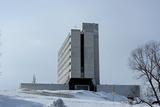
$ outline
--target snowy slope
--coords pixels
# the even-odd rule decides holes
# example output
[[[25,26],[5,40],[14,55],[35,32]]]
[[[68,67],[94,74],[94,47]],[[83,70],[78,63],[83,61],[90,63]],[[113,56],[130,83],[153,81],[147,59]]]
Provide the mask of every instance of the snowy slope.
[[[0,107],[43,107],[43,105],[39,103],[32,102],[23,100],[16,99],[6,96],[2,96],[1,94],[0,99]]]
[[[115,95],[114,98],[114,102],[112,101],[113,97],[111,94],[103,92],[96,92],[98,93],[87,91],[66,91],[68,90],[62,91],[46,91],[48,90],[35,91],[13,90],[9,91],[0,91],[0,107],[54,107],[50,105],[54,104],[52,103],[58,99],[62,99],[64,103],[65,106],[66,104],[66,107],[130,107],[132,106],[125,102],[128,100],[124,97],[119,95]],[[148,107],[145,105],[134,105],[131,107]]]

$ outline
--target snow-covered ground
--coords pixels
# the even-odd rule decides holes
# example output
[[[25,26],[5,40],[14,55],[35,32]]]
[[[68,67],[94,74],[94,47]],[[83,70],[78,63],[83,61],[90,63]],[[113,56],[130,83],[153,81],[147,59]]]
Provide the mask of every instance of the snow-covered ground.
[[[41,90],[37,91],[19,90],[9,90],[11,91],[3,90],[5,91],[0,91],[0,107],[53,107],[52,105],[56,100],[61,99],[63,100],[65,106],[68,107],[146,107],[148,106],[143,104],[133,105],[129,105],[127,102],[127,98],[126,98],[123,96],[117,95],[113,96],[112,94],[103,92],[94,92],[79,90],[81,91],[69,91],[71,90],[53,91]]]

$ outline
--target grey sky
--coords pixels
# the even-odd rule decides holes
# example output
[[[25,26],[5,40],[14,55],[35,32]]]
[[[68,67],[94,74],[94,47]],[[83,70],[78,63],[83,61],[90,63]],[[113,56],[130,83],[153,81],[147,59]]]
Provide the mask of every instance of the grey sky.
[[[131,51],[139,45],[143,44],[150,40],[160,40],[160,0],[0,0],[0,31],[2,35],[1,39],[2,43],[1,50],[3,55],[0,59],[2,66],[0,70],[2,73],[0,77],[0,88],[17,88],[21,82],[31,82],[33,74],[35,73],[37,78],[37,82],[50,83],[56,83],[57,79],[57,53],[65,38],[70,31],[70,29],[77,27],[80,28],[82,22],[93,22],[99,24],[100,42],[100,71],[101,83],[116,84],[138,84],[139,82],[135,80],[135,75],[128,67],[128,58]]]

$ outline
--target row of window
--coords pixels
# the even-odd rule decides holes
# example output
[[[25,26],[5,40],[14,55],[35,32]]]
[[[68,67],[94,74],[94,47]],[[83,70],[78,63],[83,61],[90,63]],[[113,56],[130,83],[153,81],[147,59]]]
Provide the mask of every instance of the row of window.
[[[58,54],[60,57],[63,52],[64,54],[64,48],[65,50],[68,45],[68,42],[70,45],[71,41],[71,36],[70,36],[68,37],[67,37],[60,50],[58,53]]]
[[[63,71],[64,73],[68,67],[69,68],[70,67],[71,69],[71,62],[67,63],[69,64],[65,64],[67,65],[63,67],[64,68],[58,71],[58,75],[59,77],[62,73],[63,75]]]
[[[66,53],[63,58],[60,58],[62,59],[58,61],[58,67],[62,66],[65,61],[68,60],[68,57],[71,57],[71,49],[69,49]]]
[[[71,42],[68,42],[68,43],[64,49],[58,56],[58,61],[62,59],[66,53],[71,47]]]
[[[60,75],[58,78],[58,82],[61,83],[64,81],[65,82],[67,81],[65,80],[70,78],[70,73],[71,69],[69,69],[69,70],[65,72],[65,73]]]
[[[68,62],[71,63],[71,55],[68,55],[68,57],[66,57],[64,61],[62,63],[58,64],[58,71],[62,71],[63,68],[64,70],[64,68],[67,62],[68,64]]]

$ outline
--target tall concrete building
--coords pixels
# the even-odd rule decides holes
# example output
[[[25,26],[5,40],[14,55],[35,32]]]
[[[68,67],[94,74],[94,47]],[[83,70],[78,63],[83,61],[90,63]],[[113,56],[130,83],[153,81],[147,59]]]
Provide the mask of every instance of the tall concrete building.
[[[21,83],[21,88],[39,90],[82,90],[99,91],[103,91],[109,93],[114,93],[122,95],[128,97],[139,97],[140,95],[140,86],[136,85],[111,85],[105,84],[101,85],[99,81],[99,41],[98,24],[92,23],[83,23],[82,25],[82,29],[72,29],[70,34],[68,35],[58,53],[58,84],[52,84],[32,83]]]
[[[77,89],[94,90],[96,89],[96,85],[100,84],[99,79],[99,39],[98,24],[92,23],[83,23],[82,26],[82,30],[78,29],[72,29],[70,34],[68,35],[58,53],[58,83],[61,84],[69,84],[69,89]]]

